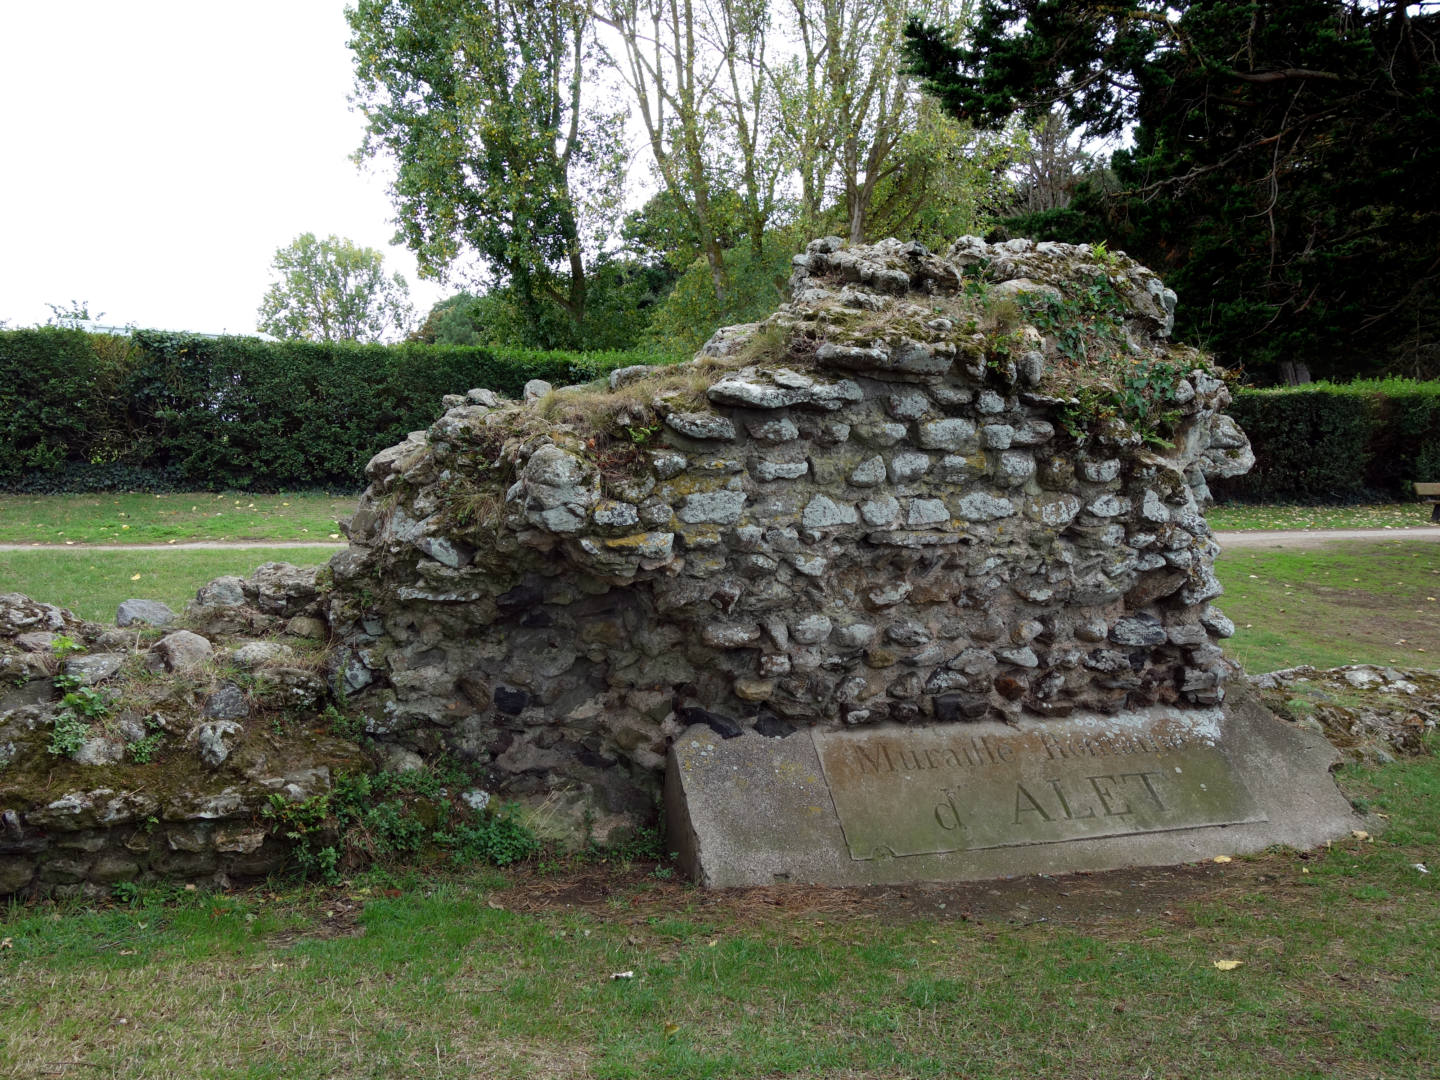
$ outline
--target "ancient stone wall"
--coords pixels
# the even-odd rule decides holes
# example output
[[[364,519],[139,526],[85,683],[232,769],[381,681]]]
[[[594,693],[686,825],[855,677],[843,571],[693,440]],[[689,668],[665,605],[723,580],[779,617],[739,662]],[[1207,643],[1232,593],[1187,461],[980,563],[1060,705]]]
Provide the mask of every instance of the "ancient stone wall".
[[[370,771],[374,764],[353,741],[336,737],[318,717],[330,695],[322,675],[315,569],[271,563],[247,578],[220,578],[205,587],[187,613],[188,630],[164,604],[130,600],[120,606],[118,626],[107,628],[19,594],[0,594],[0,896],[106,897],[121,884],[196,883],[210,886],[281,871],[293,847],[277,822],[266,817],[274,799],[300,806],[329,792],[337,775]]]
[[[912,724],[1220,701],[1227,670],[1218,642],[1232,627],[1215,607],[1214,545],[1203,517],[1208,477],[1243,472],[1251,462],[1247,439],[1224,414],[1228,390],[1199,353],[1167,343],[1175,299],[1153,274],[1122,256],[1069,245],[961,240],[943,256],[895,240],[858,248],[823,239],[796,258],[791,301],[764,323],[723,331],[687,366],[615,371],[606,387],[538,389],[519,405],[473,390],[431,427],[374,458],[347,550],[332,561],[331,629],[340,638],[334,681],[379,740],[428,754],[447,749],[489,765],[498,791],[534,796],[592,822],[597,831],[650,816],[668,739],[692,723],[782,736],[804,725]]]

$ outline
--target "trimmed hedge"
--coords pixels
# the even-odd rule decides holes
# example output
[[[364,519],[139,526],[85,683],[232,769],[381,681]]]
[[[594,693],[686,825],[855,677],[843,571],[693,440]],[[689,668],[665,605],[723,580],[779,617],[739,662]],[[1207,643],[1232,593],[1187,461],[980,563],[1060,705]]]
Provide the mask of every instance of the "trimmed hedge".
[[[480,386],[517,398],[528,380],[538,378],[560,385],[589,381],[621,365],[654,362],[649,353],[581,354],[457,346],[324,344],[138,331],[126,339],[53,328],[0,332],[0,489],[34,491],[323,488],[352,491],[363,485],[362,468],[375,452],[432,423],[440,413],[442,396]]]
[[[1256,455],[1256,466],[1245,476],[1215,483],[1215,496],[1250,501],[1351,502],[1373,497],[1412,499],[1414,481],[1440,481],[1440,383],[1389,379],[1360,381],[1344,384],[1318,383],[1295,387],[1237,391],[1230,412],[1249,436]]]
[[[359,489],[369,456],[436,420],[443,395],[483,386],[514,398],[533,377],[561,385],[589,381],[619,366],[655,362],[645,351],[584,354],[464,346],[323,344],[137,331],[128,339],[43,327],[0,332],[0,490],[22,491]],[[1258,460],[1250,475],[1215,484],[1216,497],[1258,501],[1355,501],[1369,497],[1412,499],[1412,481],[1440,481],[1440,383],[1390,380],[1237,391],[1231,411],[1251,439]]]

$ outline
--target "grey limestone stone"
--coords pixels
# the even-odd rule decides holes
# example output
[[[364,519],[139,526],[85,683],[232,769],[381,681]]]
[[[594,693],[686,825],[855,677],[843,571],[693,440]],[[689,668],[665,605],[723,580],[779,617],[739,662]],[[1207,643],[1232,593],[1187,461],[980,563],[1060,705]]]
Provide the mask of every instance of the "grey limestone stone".
[[[686,467],[688,463],[685,455],[673,450],[660,450],[651,453],[651,465],[660,480],[668,480],[680,474]]]
[[[1036,474],[1036,463],[1034,458],[1028,451],[1014,450],[1006,450],[999,453],[996,460],[995,474],[998,480],[1007,486],[1014,486],[1023,483]]]
[[[1170,516],[1168,509],[1157,492],[1152,489],[1146,489],[1142,497],[1139,513],[1141,517],[1147,521],[1159,524],[1167,522]]]
[[[1015,506],[1009,499],[993,496],[983,492],[973,492],[962,497],[956,501],[956,516],[966,521],[988,521],[1010,516],[1016,513]]]
[[[793,553],[787,557],[787,560],[796,571],[808,577],[817,578],[823,576],[828,566],[828,560],[820,556],[801,553]]]
[[[794,621],[790,626],[790,633],[794,641],[803,645],[814,645],[824,642],[830,635],[833,625],[830,618],[822,614],[811,614]]]
[[[1132,505],[1128,498],[1112,494],[1105,494],[1091,501],[1085,508],[1090,513],[1098,517],[1113,517],[1128,513]]]
[[[1212,605],[1206,607],[1200,618],[1203,625],[1214,635],[1221,638],[1227,638],[1233,636],[1235,629],[1235,623]]]
[[[891,524],[895,521],[899,513],[900,505],[896,497],[885,495],[863,502],[860,507],[860,513],[866,523],[873,527],[879,527]]]
[[[776,443],[791,441],[799,437],[799,429],[789,417],[779,417],[747,421],[745,427],[750,436],[758,441]]]
[[[1127,646],[1146,646],[1162,644],[1167,641],[1167,632],[1154,617],[1143,615],[1122,617],[1110,628],[1109,639],[1117,644]]]
[[[918,451],[902,451],[893,455],[889,463],[889,470],[892,482],[903,484],[920,478],[928,472],[933,462],[929,455]]]
[[[753,473],[757,479],[762,481],[791,480],[804,476],[809,470],[810,466],[807,461],[783,461],[761,460],[755,463]]]
[[[112,678],[124,664],[126,655],[117,653],[96,653],[70,657],[64,661],[63,670],[66,675],[78,680],[78,686],[93,686]]]
[[[126,627],[138,624],[162,627],[172,624],[176,617],[176,613],[166,605],[158,601],[143,599],[131,599],[122,602],[117,608],[116,627]]]
[[[244,605],[245,599],[243,578],[232,575],[226,575],[214,579],[199,589],[196,595],[196,604],[203,607],[231,607]]]
[[[857,649],[866,647],[874,640],[876,632],[872,625],[861,622],[857,622],[836,627],[833,632],[832,638],[839,647],[847,649]]]
[[[1016,430],[1008,424],[987,424],[979,430],[981,445],[987,449],[1002,450],[1007,449],[1011,446]]]
[[[233,719],[217,719],[200,725],[194,729],[191,737],[196,745],[202,762],[211,768],[217,768],[229,758],[234,739],[243,733],[243,727]]]
[[[853,505],[839,503],[825,495],[817,494],[812,497],[803,510],[802,522],[805,527],[819,529],[858,523],[858,515]]]
[[[213,655],[213,647],[207,639],[190,631],[180,630],[166,636],[152,646],[147,656],[147,666],[155,671],[179,672],[189,670],[202,664]]]
[[[687,494],[683,503],[676,512],[681,521],[691,524],[708,523],[728,525],[738,522],[743,511],[747,496],[743,492],[719,491]]]
[[[949,524],[950,514],[943,500],[917,498],[911,500],[907,517],[907,526],[911,528],[925,527],[941,524]]]
[[[903,421],[920,419],[931,410],[930,400],[917,388],[906,386],[901,386],[891,390],[887,400],[887,406],[890,413],[895,419]]]
[[[960,451],[973,450],[975,446],[976,427],[972,421],[962,418],[947,418],[921,424],[918,429],[917,440],[921,448],[951,451]]]
[[[553,387],[549,382],[539,379],[530,379],[523,387],[523,400],[527,403],[533,403],[553,391]]]
[[[1119,475],[1121,464],[1118,459],[1103,459],[1081,461],[1078,466],[1079,473],[1086,481],[1094,483],[1107,483],[1116,479]]]
[[[289,646],[279,642],[263,641],[252,641],[235,648],[230,655],[231,661],[241,668],[253,669],[271,665],[291,663],[295,658],[294,650]]]
[[[237,686],[232,683],[226,683],[206,699],[202,712],[204,716],[216,720],[238,720],[246,718],[250,713],[250,705],[244,692]]]
[[[883,457],[876,455],[865,460],[851,471],[848,478],[850,484],[861,487],[872,487],[883,483],[886,478],[886,466]]]
[[[978,412],[987,415],[992,415],[1005,412],[1006,404],[1004,397],[992,390],[983,390],[976,399],[975,406]]]
[[[666,425],[683,435],[699,440],[733,441],[737,435],[734,424],[729,418],[708,412],[672,413],[665,418]]]
[[[638,524],[640,519],[637,507],[631,503],[607,499],[602,499],[597,503],[593,512],[593,519],[597,525],[615,528],[627,528]]]

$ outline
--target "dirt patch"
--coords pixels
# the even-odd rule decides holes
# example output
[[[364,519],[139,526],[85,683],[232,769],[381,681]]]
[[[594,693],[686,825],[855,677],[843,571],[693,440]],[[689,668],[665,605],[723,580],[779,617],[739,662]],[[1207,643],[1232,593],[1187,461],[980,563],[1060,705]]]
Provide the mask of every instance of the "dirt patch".
[[[933,883],[855,888],[786,886],[702,891],[684,882],[656,880],[657,863],[636,863],[628,869],[586,867],[559,874],[518,873],[509,887],[492,893],[491,902],[525,915],[588,910],[607,920],[643,925],[655,917],[712,920],[733,925],[772,925],[781,930],[798,918],[842,922],[872,919],[961,921],[1007,927],[1043,924],[1080,927],[1102,932],[1106,922],[1193,925],[1187,906],[1200,901],[1215,902],[1270,890],[1293,888],[1310,853],[1279,852],[1227,862],[1022,877],[963,883]]]

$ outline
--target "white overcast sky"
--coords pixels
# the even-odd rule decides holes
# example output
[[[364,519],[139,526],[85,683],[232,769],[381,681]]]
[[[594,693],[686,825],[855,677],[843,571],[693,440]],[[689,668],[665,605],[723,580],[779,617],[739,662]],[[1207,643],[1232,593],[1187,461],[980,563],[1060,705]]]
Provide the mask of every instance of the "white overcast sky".
[[[389,243],[394,233],[384,177],[371,164],[363,173],[348,159],[361,141],[363,120],[346,105],[352,82],[343,0],[253,0],[233,5],[204,0],[0,0],[0,317],[12,328],[46,321],[50,304],[84,301],[107,324],[212,332],[253,333],[257,307],[269,283],[274,251],[304,232],[339,235],[385,252],[387,269],[405,274],[418,313],[454,290],[418,281],[412,256]]]

